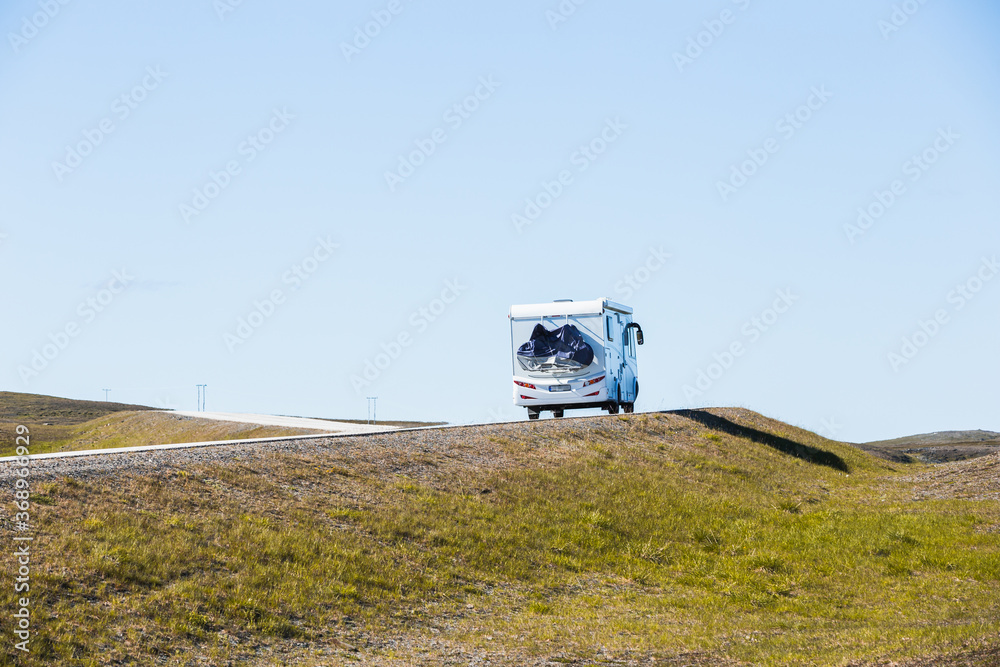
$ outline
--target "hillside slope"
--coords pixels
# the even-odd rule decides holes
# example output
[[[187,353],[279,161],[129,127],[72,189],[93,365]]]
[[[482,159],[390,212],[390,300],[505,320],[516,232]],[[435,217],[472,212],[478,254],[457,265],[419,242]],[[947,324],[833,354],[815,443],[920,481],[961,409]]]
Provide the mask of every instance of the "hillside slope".
[[[107,402],[70,399],[51,396],[10,392],[0,392],[0,455],[8,455],[14,451],[15,428],[20,424],[29,427],[34,439],[35,453],[43,453],[59,447],[73,438],[78,425],[120,412],[140,412],[154,409],[144,406]]]
[[[571,419],[346,438],[155,453],[98,464],[86,460],[40,462],[34,470],[38,554],[37,651],[20,663],[163,664],[333,665],[546,664],[877,664],[992,664],[1000,637],[1000,513],[995,496],[956,486],[972,464],[987,487],[998,458],[938,467],[896,464],[745,410],[715,409]],[[14,606],[10,589],[0,589],[0,605]],[[0,484],[11,484],[10,466],[0,466]],[[0,632],[11,632],[10,619],[0,614]]]
[[[884,456],[889,459],[905,462],[913,460],[918,460],[935,463],[964,460],[1000,452],[1000,433],[980,430],[973,431],[949,431],[915,435],[888,440],[871,442],[858,445],[861,449]]]
[[[80,400],[41,395],[10,392],[0,392],[0,422],[39,425],[65,426],[79,424],[103,416],[117,412],[151,410],[155,409],[145,406],[107,402]]]
[[[323,432],[318,430],[221,421],[176,415],[168,412],[150,410],[138,412],[119,411],[77,425],[61,427],[57,430],[32,427],[32,454],[56,452],[168,444],[315,434]],[[9,456],[15,454],[12,435],[0,447],[0,456]]]
[[[306,420],[312,423],[294,424],[294,420],[264,415],[229,415],[222,413],[198,413],[168,412],[143,406],[95,401],[85,401],[40,395],[0,392],[0,457],[14,454],[14,434],[17,425],[24,425],[30,428],[34,454],[64,451],[209,441],[261,438],[327,433],[331,431],[351,431],[344,424],[365,424],[365,420],[344,420],[340,425],[330,420]],[[440,424],[432,423],[381,421],[377,427],[411,427]]]
[[[319,433],[315,430],[278,427],[264,427],[251,424],[225,423],[203,419],[177,416],[145,406],[96,401],[87,401],[40,395],[0,392],[0,456],[13,455],[15,451],[14,436],[17,425],[25,425],[31,430],[33,455],[49,452],[248,438],[258,438]]]

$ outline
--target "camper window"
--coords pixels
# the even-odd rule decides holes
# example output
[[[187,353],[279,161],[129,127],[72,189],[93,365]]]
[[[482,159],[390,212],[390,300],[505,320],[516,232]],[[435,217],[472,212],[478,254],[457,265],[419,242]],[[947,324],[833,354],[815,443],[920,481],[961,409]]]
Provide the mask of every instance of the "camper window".
[[[606,335],[609,342],[614,340],[612,324],[612,319],[609,314],[606,318],[606,327],[607,331]]]
[[[511,319],[511,336],[513,344],[514,369],[515,375],[525,374],[529,377],[573,377],[585,374],[598,372],[603,368],[604,354],[604,344],[600,328],[602,324],[600,314],[574,316],[568,319],[566,316],[516,319]],[[553,350],[553,355],[537,354],[545,351],[543,343],[537,343],[522,354],[520,349],[528,343],[536,339],[535,329],[539,324],[550,333],[570,323],[594,355],[587,366],[581,366],[584,360],[582,356],[561,354],[558,350]],[[571,348],[576,341],[569,341]]]

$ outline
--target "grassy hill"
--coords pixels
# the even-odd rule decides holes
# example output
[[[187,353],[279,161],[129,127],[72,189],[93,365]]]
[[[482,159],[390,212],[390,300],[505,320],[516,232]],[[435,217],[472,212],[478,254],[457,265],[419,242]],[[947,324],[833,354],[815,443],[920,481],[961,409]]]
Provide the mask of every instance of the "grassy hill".
[[[31,427],[33,454],[56,452],[207,441],[276,437],[321,433],[316,430],[269,426],[195,418],[156,411],[127,412],[120,411],[77,425],[42,431],[42,438],[36,436],[36,427]],[[0,447],[0,456],[14,455],[13,434],[3,440],[4,446]],[[0,425],[0,433],[6,431],[13,432],[14,424]]]
[[[117,413],[151,411],[150,407],[108,402],[79,400],[40,395],[6,392],[0,392],[0,456],[13,454],[16,425],[24,425],[30,428],[33,438],[33,452],[42,453],[60,448],[75,438],[79,425]]]
[[[152,410],[155,408],[143,406],[110,402],[80,400],[41,395],[6,392],[0,392],[0,421],[38,425],[44,424],[58,426],[75,425],[116,412]]]
[[[144,406],[95,401],[85,401],[46,396],[5,392],[0,392],[0,456],[14,455],[14,432],[18,424],[28,425],[32,438],[31,452],[36,455],[49,452],[248,438],[259,438],[318,433],[313,430],[253,425],[178,416]]]
[[[34,578],[36,649],[19,664],[164,664],[334,665],[497,664],[887,664],[997,664],[1000,641],[1000,509],[1000,456],[943,466],[893,463],[745,410],[718,409],[524,423],[340,440],[333,446],[298,447],[293,453],[249,448],[234,458],[177,462],[157,473],[115,473],[113,485],[107,478],[54,475],[36,489],[38,578]],[[1,587],[0,606],[13,609],[13,590]],[[10,637],[10,615],[0,615],[0,632]],[[13,659],[9,641],[0,650]]]

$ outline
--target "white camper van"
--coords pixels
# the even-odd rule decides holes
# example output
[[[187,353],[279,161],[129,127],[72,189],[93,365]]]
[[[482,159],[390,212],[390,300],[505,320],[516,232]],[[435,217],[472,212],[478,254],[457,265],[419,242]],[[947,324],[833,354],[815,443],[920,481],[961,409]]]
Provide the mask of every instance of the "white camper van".
[[[511,330],[514,400],[515,405],[527,408],[529,419],[537,419],[543,410],[551,411],[554,417],[562,417],[565,409],[584,408],[603,408],[613,415],[619,411],[632,412],[638,393],[637,366],[637,346],[643,344],[642,329],[633,320],[633,310],[629,307],[602,298],[590,301],[561,300],[549,303],[511,306],[509,315]]]

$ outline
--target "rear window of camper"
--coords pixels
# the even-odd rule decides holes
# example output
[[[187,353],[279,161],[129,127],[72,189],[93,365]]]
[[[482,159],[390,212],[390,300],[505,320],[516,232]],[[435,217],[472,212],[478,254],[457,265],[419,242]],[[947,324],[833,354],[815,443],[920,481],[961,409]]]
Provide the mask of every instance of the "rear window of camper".
[[[533,377],[574,377],[599,372],[603,369],[604,345],[602,334],[603,318],[599,315],[575,316],[564,316],[518,319],[511,319],[511,331],[514,354],[513,363],[515,374]],[[574,369],[558,368],[530,369],[517,359],[516,350],[530,339],[534,327],[540,323],[551,332],[567,324],[573,324],[593,350],[594,356],[592,363],[587,367]]]

